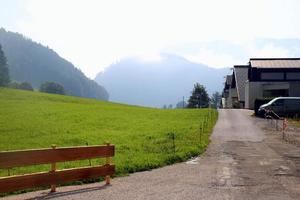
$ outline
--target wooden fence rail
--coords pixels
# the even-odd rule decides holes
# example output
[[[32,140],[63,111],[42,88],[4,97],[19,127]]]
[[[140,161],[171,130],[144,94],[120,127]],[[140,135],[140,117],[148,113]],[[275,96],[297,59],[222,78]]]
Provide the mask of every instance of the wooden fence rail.
[[[7,168],[27,166],[42,164],[50,164],[51,166],[50,171],[23,175],[0,177],[0,193],[12,192],[18,190],[51,185],[51,191],[55,192],[57,184],[79,180],[92,178],[96,178],[101,176],[105,176],[106,184],[110,184],[110,176],[115,173],[115,166],[111,164],[111,157],[113,157],[115,152],[115,146],[108,143],[106,145],[98,146],[85,146],[79,147],[57,148],[54,146],[48,149],[26,150],[22,151],[14,151],[0,152],[0,168],[4,169]],[[90,159],[93,158],[106,158],[106,164],[101,166],[94,166],[60,170],[56,170],[56,163],[60,162]]]

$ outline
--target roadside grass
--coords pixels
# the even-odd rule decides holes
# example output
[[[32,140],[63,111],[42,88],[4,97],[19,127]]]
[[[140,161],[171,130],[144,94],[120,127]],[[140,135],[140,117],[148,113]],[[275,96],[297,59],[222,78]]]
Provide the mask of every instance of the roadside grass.
[[[0,151],[44,148],[48,148],[55,143],[57,147],[91,145],[103,144],[108,141],[116,146],[116,154],[112,162],[116,164],[116,177],[139,171],[147,170],[186,160],[204,151],[209,142],[209,137],[217,119],[217,111],[212,109],[172,109],[168,110],[125,105],[97,100],[27,91],[0,88]],[[46,171],[50,170],[50,165],[39,165],[28,167],[21,167],[10,169],[0,169],[0,176],[14,175],[35,172]],[[89,160],[67,162],[58,164],[58,169],[86,166],[90,164]],[[91,166],[103,163],[105,161],[98,159],[92,159]]]
[[[291,123],[297,127],[300,128],[300,119],[290,119]]]

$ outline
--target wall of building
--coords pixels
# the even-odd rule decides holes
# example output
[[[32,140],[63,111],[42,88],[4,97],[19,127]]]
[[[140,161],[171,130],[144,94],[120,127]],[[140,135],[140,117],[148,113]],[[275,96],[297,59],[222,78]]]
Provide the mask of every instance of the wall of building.
[[[245,89],[245,108],[250,109],[254,109],[254,105],[255,99],[268,98],[267,96],[264,96],[264,91],[267,90],[288,90],[289,97],[290,96],[300,97],[300,82],[280,82],[282,83],[276,82],[246,82]]]
[[[227,100],[226,103],[226,108],[232,108],[232,99],[230,95],[229,97],[225,99]]]
[[[246,82],[248,79],[248,67],[241,67],[235,66],[234,69],[235,74],[236,86],[238,94],[238,99],[240,102],[244,102],[245,100],[245,86]]]
[[[249,81],[247,80],[245,84],[245,107],[246,109],[250,109],[249,100],[250,96],[249,98]]]
[[[221,100],[222,102],[222,108],[227,108],[226,104],[227,102],[226,103],[226,98],[223,97]]]
[[[291,82],[290,85],[290,96],[296,97],[300,97],[300,82]]]
[[[262,87],[263,83],[259,82],[247,82],[245,86],[245,108],[248,109],[254,109],[254,103],[255,99],[259,98],[263,98],[263,91]]]
[[[237,99],[237,92],[236,88],[230,88],[229,90],[229,94],[227,99],[226,97],[227,101],[227,105],[226,103],[227,108],[233,108],[233,99]]]

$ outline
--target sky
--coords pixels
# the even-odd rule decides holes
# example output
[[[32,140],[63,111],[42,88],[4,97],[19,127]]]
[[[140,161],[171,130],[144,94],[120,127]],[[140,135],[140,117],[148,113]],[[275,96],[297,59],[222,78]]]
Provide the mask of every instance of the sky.
[[[103,70],[111,64],[117,62],[124,57],[138,56],[147,61],[155,61],[159,60],[161,52],[178,54],[192,61],[206,64],[213,67],[229,67],[235,64],[245,64],[246,61],[232,56],[229,51],[217,52],[211,48],[205,48],[204,44],[216,41],[225,41],[233,45],[244,45],[250,55],[259,56],[276,56],[280,55],[289,56],[287,50],[268,44],[261,48],[252,47],[250,42],[258,38],[293,38],[300,39],[300,28],[299,24],[300,14],[300,1],[295,0],[196,0],[85,0],[0,0],[0,26],[10,31],[18,32],[58,52],[61,56],[70,61],[90,78],[94,78],[98,72]],[[186,50],[194,45],[198,43],[200,47],[190,51]]]

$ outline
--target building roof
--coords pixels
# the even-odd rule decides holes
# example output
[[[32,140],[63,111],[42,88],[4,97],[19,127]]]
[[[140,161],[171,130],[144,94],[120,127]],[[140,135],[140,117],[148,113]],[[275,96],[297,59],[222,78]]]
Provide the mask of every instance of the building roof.
[[[300,58],[251,58],[250,61],[250,67],[255,68],[300,68]]]
[[[231,86],[232,79],[232,75],[227,75],[226,78],[225,82],[224,86],[225,84],[224,88],[224,92],[226,92],[226,90],[228,90]]]
[[[250,66],[244,67],[246,66],[234,66],[234,77],[237,90],[237,93],[239,101],[245,101],[245,88],[246,82],[248,79],[248,67]]]
[[[234,65],[234,68],[249,68],[249,65]]]
[[[232,75],[227,75],[226,78],[226,83],[227,85],[231,85],[232,79]]]

